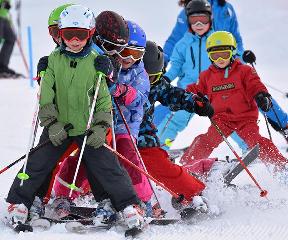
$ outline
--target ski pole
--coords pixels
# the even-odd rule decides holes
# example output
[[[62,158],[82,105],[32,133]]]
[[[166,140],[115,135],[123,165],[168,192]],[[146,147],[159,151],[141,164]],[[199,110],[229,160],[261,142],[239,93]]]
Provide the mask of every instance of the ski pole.
[[[281,122],[277,113],[275,110],[273,104],[271,108],[277,120],[278,124],[280,128],[280,130],[282,133],[288,144],[288,136],[285,132],[281,124]]]
[[[129,127],[124,115],[117,100],[117,99],[114,98],[114,101],[122,119],[125,125],[127,131],[129,135],[131,141],[138,157],[145,172],[148,173],[148,172],[145,165],[143,160],[141,156],[137,146],[135,142]],[[148,181],[157,201],[161,209],[161,205],[159,200],[156,194],[156,192],[149,178],[148,177]]]
[[[22,160],[26,157],[26,154],[22,156],[7,166],[0,170],[0,174],[1,174],[12,167],[13,166]],[[47,140],[40,144],[30,150],[29,155],[30,156],[36,151],[38,150],[49,143],[50,141],[50,139],[47,139]],[[67,131],[73,128],[72,124],[68,124],[65,126],[65,130]]]
[[[272,141],[272,137],[270,129],[268,123],[268,121],[266,113],[264,113],[264,116],[266,125],[270,140]]]
[[[23,169],[23,172],[17,175],[20,180],[21,178],[20,186],[22,186],[25,179],[26,181],[29,177],[26,173],[27,162],[29,153],[34,144],[34,143],[36,136],[36,131],[38,124],[38,118],[39,106],[41,90],[41,81],[40,84],[39,89],[37,95],[37,100],[34,109],[34,113],[33,115],[31,127],[29,140],[27,146],[26,152]]]
[[[280,130],[282,133],[288,144],[288,136],[285,132],[281,124],[281,122],[278,115],[275,110],[273,104],[271,108],[274,113],[275,117],[276,117],[278,124],[280,128]],[[271,86],[272,85],[264,84],[271,88],[286,95],[286,97],[288,97],[288,93],[286,93]],[[267,115],[265,120],[267,121],[266,123],[268,128],[268,124]],[[254,65],[253,63],[251,64],[254,69],[256,70]],[[271,134],[270,132],[269,136],[270,134],[270,139],[272,142]],[[269,129],[268,130],[269,132]]]
[[[71,198],[73,190],[76,190],[77,188],[75,184],[76,180],[79,170],[85,147],[87,140],[88,136],[87,132],[89,131],[92,121],[94,112],[96,106],[96,102],[102,79],[103,74],[104,75],[102,72],[98,72],[99,75],[98,80],[96,86],[94,95],[89,117],[86,128],[86,132],[84,137],[80,153],[76,168],[74,175],[72,184],[70,184],[70,189],[69,197]]]
[[[164,143],[160,145],[160,147],[167,146],[167,147],[171,147],[173,142],[174,142],[175,139],[173,139],[171,140],[170,138],[166,138]]]
[[[174,192],[168,188],[162,183],[160,182],[152,176],[147,172],[140,168],[125,157],[115,150],[108,145],[104,143],[104,145],[102,145],[112,152],[122,159],[125,162],[140,172],[144,175],[149,179],[150,179],[156,183],[156,184],[160,186],[164,189],[174,197],[178,199],[179,198],[183,198],[183,195],[180,194],[180,195]]]
[[[245,164],[241,159],[240,157],[229,142],[222,131],[216,123],[210,118],[211,123],[215,128],[218,133],[219,133],[230,149],[238,160],[250,177],[258,188],[259,188],[260,192],[260,196],[263,197],[267,196],[268,193],[267,190],[262,189],[261,187],[255,178],[249,170]]]
[[[115,135],[114,122],[114,118],[113,107],[111,110],[111,115],[112,121],[111,119],[112,125],[111,123],[112,137],[112,143],[113,149],[117,150],[116,149],[116,140]]]
[[[171,121],[175,114],[175,112],[172,112],[167,121],[161,132],[159,136],[160,139],[166,130]]]
[[[280,90],[269,84],[265,83],[266,86],[284,95],[285,95],[286,98],[288,98],[288,92],[285,92]]]

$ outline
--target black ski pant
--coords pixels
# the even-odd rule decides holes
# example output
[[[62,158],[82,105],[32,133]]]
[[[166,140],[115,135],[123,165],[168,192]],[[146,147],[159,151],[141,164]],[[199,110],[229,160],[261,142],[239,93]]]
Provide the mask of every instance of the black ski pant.
[[[4,39],[4,42],[1,48],[0,53],[0,65],[5,66],[3,67],[8,67],[9,62],[13,51],[15,40],[16,42],[16,36],[14,32],[8,19],[0,17],[0,39]]]
[[[130,179],[127,173],[120,165],[116,156],[104,147],[96,149],[86,144],[82,160],[86,166],[88,179],[95,199],[105,196],[109,197],[114,207],[118,211],[123,210],[126,206],[139,203],[139,199],[137,197]],[[49,143],[32,154],[28,159],[26,172],[29,176],[29,179],[24,181],[23,185],[19,186],[21,180],[16,177],[9,191],[6,201],[10,203],[20,204],[21,203],[30,208],[33,202],[35,195],[46,179],[56,166],[58,160],[63,154],[72,141],[76,141],[79,147],[81,148],[84,136],[77,136],[75,137],[70,137],[64,141],[62,145],[56,147]],[[48,132],[45,128],[40,138],[39,144],[48,139]]]

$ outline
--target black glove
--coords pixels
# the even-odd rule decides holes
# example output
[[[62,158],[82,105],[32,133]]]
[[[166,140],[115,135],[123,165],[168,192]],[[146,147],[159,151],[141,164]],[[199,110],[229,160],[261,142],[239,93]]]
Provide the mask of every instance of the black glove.
[[[194,106],[194,112],[200,116],[208,116],[210,119],[214,114],[214,110],[208,99],[201,93],[197,93],[197,96],[196,93],[193,97],[194,101],[195,101]]]
[[[108,78],[107,76],[107,83],[108,87],[109,87],[114,84],[118,82],[118,78],[122,67],[121,63],[114,58],[113,56],[109,56],[109,58],[113,66],[113,74],[112,78]]]
[[[43,71],[47,71],[46,70],[48,66],[48,56],[44,56],[40,58],[37,65],[37,75],[41,75],[39,74]]]
[[[245,50],[242,56],[243,60],[245,63],[254,64],[256,63],[256,57],[254,53],[252,52],[254,51],[249,50]]]
[[[270,94],[266,92],[262,92],[258,93],[255,97],[255,100],[258,106],[262,111],[267,112],[271,109],[272,105],[272,99]]]
[[[1,5],[1,9],[2,8],[9,10],[11,7],[10,2],[6,1],[3,1]]]
[[[226,0],[218,0],[218,5],[223,6],[226,4]]]
[[[108,57],[104,55],[99,55],[95,58],[94,62],[94,66],[97,72],[101,72],[102,73],[106,76],[110,78],[112,78],[113,74],[113,66],[109,58],[110,57]]]

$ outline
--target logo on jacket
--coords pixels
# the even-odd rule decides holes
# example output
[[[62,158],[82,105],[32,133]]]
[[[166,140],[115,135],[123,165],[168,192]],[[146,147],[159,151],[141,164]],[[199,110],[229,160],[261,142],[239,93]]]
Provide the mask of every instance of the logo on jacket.
[[[236,88],[235,87],[234,83],[230,83],[221,85],[216,86],[212,86],[212,92],[216,92],[232,89]]]

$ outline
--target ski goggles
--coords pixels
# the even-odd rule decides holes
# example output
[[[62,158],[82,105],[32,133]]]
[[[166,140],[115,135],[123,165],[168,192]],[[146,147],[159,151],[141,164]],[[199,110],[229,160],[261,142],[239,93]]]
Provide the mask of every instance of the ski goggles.
[[[123,59],[127,59],[130,58],[134,60],[135,61],[137,61],[143,58],[145,52],[145,48],[141,47],[136,48],[138,47],[127,46],[121,51],[117,54]]]
[[[54,39],[58,39],[60,36],[60,32],[58,26],[59,25],[52,25],[48,27],[49,33]]]
[[[152,74],[148,74],[149,76],[150,84],[153,84],[159,81],[159,80],[163,74],[163,72],[160,72]]]
[[[232,50],[228,49],[230,50],[226,50],[210,51],[208,54],[209,58],[214,62],[216,62],[222,59],[222,60],[226,60],[231,59],[232,55]]]
[[[110,55],[116,54],[122,51],[127,45],[128,44],[120,44],[114,43],[105,39],[100,37],[101,36],[96,36],[96,38],[99,42],[101,47],[105,53],[109,54]]]
[[[209,23],[210,21],[210,17],[208,15],[204,14],[201,14],[197,15],[190,15],[189,18],[189,23],[194,26],[195,25],[200,24],[198,23],[205,25]]]
[[[82,41],[87,40],[93,35],[94,31],[94,29],[90,30],[89,29],[75,28],[63,28],[65,29],[60,29],[60,37],[69,42],[73,40],[77,40]]]

